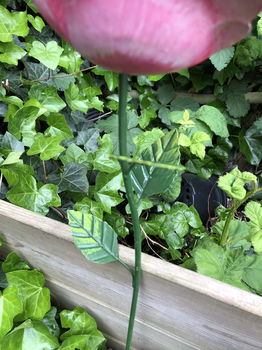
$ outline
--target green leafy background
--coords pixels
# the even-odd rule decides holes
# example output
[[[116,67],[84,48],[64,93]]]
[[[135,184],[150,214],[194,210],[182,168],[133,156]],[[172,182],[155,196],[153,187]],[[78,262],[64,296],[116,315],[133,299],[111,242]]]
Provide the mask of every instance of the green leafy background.
[[[249,37],[230,47],[215,54],[200,65],[175,73],[164,75],[129,77],[127,146],[129,155],[137,160],[155,162],[178,167],[184,171],[170,170],[147,165],[130,164],[143,235],[143,251],[246,289],[261,293],[261,285],[254,277],[261,269],[261,196],[250,202],[231,225],[230,237],[241,245],[231,243],[226,247],[220,247],[218,243],[228,211],[224,208],[219,209],[216,227],[204,226],[194,207],[176,201],[180,193],[183,172],[190,172],[207,179],[212,175],[222,175],[230,170],[238,168],[219,180],[219,185],[233,200],[242,200],[246,195],[250,181],[261,173],[262,121],[260,104],[262,100],[262,83],[259,75],[262,62],[261,19],[258,18]],[[0,198],[40,214],[62,221],[67,223],[67,210],[77,211],[76,216],[93,216],[96,222],[102,222],[107,231],[113,232],[123,244],[132,245],[132,225],[119,163],[112,155],[118,156],[118,75],[88,61],[54,33],[37,12],[31,1],[17,0],[0,0]],[[10,335],[10,345],[25,334],[27,328],[34,327],[41,338],[43,326],[37,320],[31,320]],[[17,300],[15,281],[26,272],[9,271],[10,287],[5,293],[6,304],[9,299]],[[39,281],[37,296],[42,300],[46,292]],[[31,279],[37,279],[38,272],[31,272]],[[24,309],[24,316],[30,317],[30,309]],[[72,343],[61,348],[73,349]],[[248,220],[248,226],[237,223]],[[55,341],[50,337],[50,344]]]
[[[76,348],[80,350],[105,350],[106,342],[105,338],[97,328],[95,320],[82,308],[78,307],[73,310],[63,310],[59,311],[51,305],[49,289],[45,287],[45,279],[42,273],[37,270],[31,270],[27,263],[23,260],[15,253],[12,251],[1,265],[0,272],[1,276],[0,287],[0,349],[22,349],[56,350],[64,349],[75,350]]]

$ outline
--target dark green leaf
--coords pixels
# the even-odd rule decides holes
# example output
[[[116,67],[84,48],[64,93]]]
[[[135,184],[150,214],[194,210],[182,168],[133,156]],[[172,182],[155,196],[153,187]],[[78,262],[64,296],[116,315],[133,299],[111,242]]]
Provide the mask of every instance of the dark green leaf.
[[[95,191],[94,195],[96,200],[101,203],[104,211],[111,214],[111,208],[120,204],[124,200],[117,191],[123,190],[123,183],[122,174],[120,173],[105,174],[100,172],[97,176],[96,179]]]
[[[249,162],[253,165],[254,165],[258,166],[260,163],[262,159],[262,151],[261,153],[262,145],[262,136],[261,138],[262,130],[262,118],[261,118],[254,122],[254,123],[244,134],[240,136],[239,140],[240,150],[246,157]]]
[[[247,257],[248,265],[244,270],[243,277],[244,282],[250,287],[261,294],[262,294],[262,256],[256,256],[249,256]]]
[[[60,328],[56,320],[57,313],[57,309],[54,307],[52,307],[50,311],[47,312],[42,320],[42,321],[49,331],[49,333],[56,337],[59,337],[60,333]]]
[[[163,192],[171,183],[176,173],[172,170],[146,166],[144,165],[136,165],[132,167],[131,175],[134,188],[140,199],[156,194]],[[141,159],[147,161],[157,162],[165,164],[174,165],[180,165],[180,155],[178,143],[178,136],[175,129],[168,133],[157,141],[141,154]]]
[[[62,173],[58,175],[50,175],[48,178],[49,180],[59,186],[59,190],[61,191],[82,192],[87,193],[88,191],[89,183],[88,185],[87,172],[87,167],[81,164],[72,163],[70,162],[65,165]]]

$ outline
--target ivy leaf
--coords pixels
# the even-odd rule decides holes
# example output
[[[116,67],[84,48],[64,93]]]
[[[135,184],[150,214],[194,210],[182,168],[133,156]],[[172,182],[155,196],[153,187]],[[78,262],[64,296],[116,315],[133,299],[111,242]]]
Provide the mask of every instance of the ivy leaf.
[[[9,42],[13,41],[13,35],[22,36],[24,37],[28,34],[29,30],[27,23],[27,16],[26,12],[22,12],[22,11],[10,13],[6,8],[0,5],[0,41],[5,42]]]
[[[46,121],[50,127],[45,131],[45,135],[48,136],[61,136],[61,140],[65,140],[73,138],[73,133],[66,121],[64,115],[56,113],[50,113],[46,120]]]
[[[32,167],[25,164],[20,163],[16,163],[14,164],[13,164],[4,168],[1,168],[1,172],[2,172],[9,186],[15,186],[19,182],[21,177],[24,176],[32,175],[34,174],[34,170]]]
[[[161,192],[161,197],[167,202],[173,202],[177,199],[180,194],[181,190],[181,184],[182,180],[181,173],[178,172],[174,177],[171,183],[167,189],[162,193]]]
[[[66,101],[72,111],[78,110],[83,112],[86,113],[89,108],[89,102],[87,98],[82,94],[81,94],[79,89],[78,86],[73,83],[70,83],[69,87],[64,92]]]
[[[140,216],[143,210],[145,210],[149,209],[153,207],[153,202],[146,198],[142,199],[141,199],[138,201],[136,197],[137,207],[138,216]],[[131,214],[130,206],[128,203],[125,208],[127,214]]]
[[[110,214],[106,213],[105,212],[104,219],[114,230],[117,234],[119,236],[124,238],[125,237],[129,234],[129,231],[127,227],[126,228],[126,223],[124,217],[120,214],[118,210],[114,208],[113,207]],[[151,207],[153,206],[152,204]]]
[[[245,207],[244,214],[248,217],[250,221],[247,223],[250,227],[251,229],[250,234],[252,243],[256,252],[256,253],[261,254],[262,252],[262,205],[259,203],[254,201],[250,201]]]
[[[13,325],[13,321],[14,317],[23,312],[23,304],[21,300],[18,295],[18,290],[17,288],[13,286],[9,286],[3,290],[3,292],[0,291],[0,338],[6,334],[12,329]]]
[[[41,106],[45,111],[57,113],[61,111],[62,109],[66,107],[65,103],[59,96],[56,89],[55,88],[51,86],[47,86],[33,85],[29,91],[29,96],[31,99],[35,99],[39,102]]]
[[[10,190],[8,192],[6,196],[8,200],[12,203],[40,214],[45,215],[47,214],[50,206],[57,206],[61,205],[61,201],[57,193],[57,186],[50,184],[43,185],[42,187],[38,188],[35,178],[32,176],[21,176],[20,181]]]
[[[98,139],[100,135],[99,132],[100,131],[96,128],[89,128],[89,129],[78,132],[78,134],[76,140],[76,144],[79,145],[83,145],[86,152],[89,153],[93,153],[97,150],[98,146]]]
[[[9,117],[8,129],[11,134],[15,136],[18,140],[21,138],[21,134],[27,133],[30,131],[33,135],[35,132],[35,121],[37,118],[39,109],[35,107],[23,107],[19,109],[18,110],[18,111]]]
[[[69,163],[73,163],[85,165],[87,169],[90,169],[91,168],[91,164],[93,160],[93,156],[92,154],[88,154],[74,143],[72,143],[66,150],[65,154],[61,156],[60,155],[60,159],[64,165],[65,165]]]
[[[75,203],[74,205],[74,209],[78,211],[82,211],[88,213],[86,214],[91,214],[96,217],[100,219],[103,219],[103,207],[101,203],[92,200],[88,197],[84,197],[81,201]],[[107,223],[111,224],[109,225],[113,227],[110,222]],[[110,215],[111,216],[112,212]]]
[[[67,42],[63,40],[62,42],[62,46],[64,50],[60,58],[59,62],[59,66],[64,67],[68,73],[72,73],[80,70],[80,67],[83,62],[83,59],[82,59],[80,54],[71,47]]]
[[[256,121],[253,124],[244,134],[239,137],[239,142],[240,150],[246,157],[249,162],[253,165],[254,165],[258,166],[260,163],[262,159],[262,154],[261,150],[262,148],[262,139],[261,135],[262,131],[262,118],[261,118]]]
[[[88,191],[89,183],[88,185],[87,172],[87,167],[81,164],[72,163],[70,162],[65,165],[62,173],[58,175],[49,175],[48,180],[55,184],[59,186],[59,191],[61,192],[65,191],[76,192],[82,192],[87,193]]]
[[[56,337],[59,337],[60,333],[60,328],[56,320],[57,313],[57,309],[54,307],[52,307],[50,311],[47,312],[42,320],[41,320],[43,324],[47,327],[50,333],[51,334]]]
[[[116,73],[99,66],[92,70],[94,74],[103,76],[110,92],[116,89],[118,85],[118,74]]]
[[[118,115],[114,114],[105,120],[101,120],[98,122],[96,124],[100,130],[105,132],[109,134],[113,142],[114,149],[114,153],[118,154],[119,153],[118,148]],[[128,111],[127,113],[128,125],[127,138],[127,142],[128,154],[132,153],[135,149],[135,145],[134,144],[133,139],[142,132],[141,129],[135,128],[138,124],[138,118],[136,112],[132,111]]]
[[[135,190],[139,198],[143,198],[152,196],[153,194],[157,194],[163,192],[171,183],[175,175],[175,171],[161,168],[157,168],[153,166],[137,165],[132,167],[131,173],[132,181]],[[175,129],[174,129],[158,140],[141,154],[141,159],[147,161],[157,162],[171,165],[180,165],[180,155],[178,143],[178,135]]]
[[[23,152],[10,152],[7,157],[6,159],[1,162],[0,163],[1,168],[3,166],[5,166],[15,164],[21,162],[20,157],[21,156]]]
[[[202,225],[201,219],[200,219],[199,215],[196,210],[193,206],[189,207],[186,204],[182,203],[176,202],[172,207],[170,212],[167,212],[167,214],[172,215],[173,219],[174,231],[178,233],[180,237],[182,237],[189,233],[189,228],[200,228]]]
[[[222,113],[216,108],[211,106],[203,106],[199,108],[195,115],[198,120],[200,120],[206,124],[215,134],[224,138],[229,136],[229,133],[227,127],[227,123],[226,119]]]
[[[29,62],[25,61],[24,63],[26,70],[27,76],[26,74],[27,79],[32,80],[40,80],[42,83],[43,85],[45,82],[44,78],[47,81],[50,75],[50,70],[44,65],[40,63]]]
[[[6,63],[12,65],[18,65],[18,61],[26,55],[26,51],[24,50],[20,47],[11,42],[12,43],[1,43],[0,41],[0,62]]]
[[[76,307],[75,309],[71,310],[64,310],[60,312],[60,319],[62,328],[67,328],[71,329],[67,331],[61,336],[62,341],[63,340],[73,335],[83,334],[87,334],[97,330],[97,325],[95,319],[90,316],[82,307]],[[77,213],[73,211],[72,210],[72,214],[74,215]]]
[[[29,14],[28,16],[27,14],[27,18],[28,20],[37,31],[41,32],[45,25],[45,24],[42,18],[38,16],[35,17]]]
[[[44,287],[45,279],[43,275],[40,271],[36,270],[24,271],[26,270],[18,270],[20,271],[7,272],[6,276],[9,286],[15,286],[18,290],[18,294],[22,301],[24,306],[23,312],[15,319],[21,321],[25,320],[29,318],[38,319],[42,319],[51,306],[50,303],[50,293],[49,289]]]
[[[54,350],[58,348],[59,344],[57,338],[51,334],[49,332],[47,328],[41,321],[35,320],[27,320],[9,333],[3,337],[1,344],[3,349],[8,350],[14,350],[12,349],[21,350],[27,349],[48,350]]]
[[[59,63],[60,57],[63,51],[63,49],[59,46],[58,45],[56,41],[49,41],[46,45],[42,43],[39,41],[33,41],[32,46],[29,52],[29,56],[33,57],[38,60],[47,67],[53,70],[55,70],[57,67]]]
[[[48,160],[52,158],[56,158],[63,152],[65,148],[60,145],[61,139],[60,135],[55,137],[51,136],[48,137],[41,133],[38,133],[34,138],[34,142],[27,152],[27,155],[31,155],[40,154],[40,159],[43,160]]]
[[[232,171],[223,176],[220,176],[218,182],[218,186],[227,193],[227,195],[238,200],[243,200],[245,197],[247,192],[245,188],[245,184],[252,182],[256,184],[257,180],[256,176],[248,172],[241,172],[238,168],[234,168]]]
[[[118,192],[122,187],[122,174],[120,173],[105,174],[100,172],[97,176],[96,179],[95,191],[94,195],[96,200],[102,204],[104,211],[110,214],[111,212],[111,208],[121,203],[124,199],[120,196]]]
[[[144,129],[149,125],[150,121],[156,118],[157,116],[156,111],[152,109],[145,109],[141,111],[141,115],[138,120],[139,124],[139,126],[143,129]]]
[[[17,138],[7,131],[3,137],[3,138],[0,144],[0,147],[14,152],[24,152],[25,150],[23,143],[17,140]]]
[[[30,268],[26,261],[24,260],[14,252],[10,252],[12,253],[9,253],[2,265],[2,268],[3,272],[7,273],[8,272],[20,270],[30,270]]]
[[[78,307],[71,311],[67,310],[63,310],[60,315],[61,324],[63,328],[71,328],[63,334],[62,334],[61,338],[63,341],[61,347],[58,349],[71,350],[69,349],[75,350],[75,348],[80,348],[84,350],[94,350],[98,349],[105,350],[105,343],[106,341],[102,333],[97,330],[97,326],[95,320],[89,315],[86,312],[82,307]]]
[[[110,173],[114,173],[119,170],[120,170],[120,166],[119,162],[115,160],[110,158],[113,152],[113,146],[112,141],[109,135],[105,134],[101,139],[100,137],[99,143],[100,145],[97,150],[95,156],[93,163],[94,170],[99,170],[103,172]]]
[[[215,68],[219,71],[220,71],[226,67],[228,67],[227,66],[233,57],[235,52],[235,49],[233,45],[232,47],[226,48],[214,54],[210,57],[210,59]]]
[[[96,263],[103,264],[116,261],[119,261],[117,239],[117,235],[111,227],[105,222],[89,214],[84,213],[70,210],[68,213],[69,224],[72,229],[72,233],[75,245],[79,248],[84,256],[89,260]]]
[[[78,349],[85,350],[94,350],[99,349],[104,350],[106,349],[105,344],[105,339],[102,333],[98,331],[97,331],[90,334],[84,334],[74,335],[65,339],[62,343],[58,350],[74,350],[80,348]]]
[[[45,82],[46,84],[54,87],[59,91],[64,91],[69,88],[69,87],[71,83],[75,83],[76,80],[75,80],[74,76],[70,75],[66,76],[65,75],[64,73],[60,73],[53,75],[51,79],[49,79]]]
[[[134,142],[136,146],[134,157],[137,157],[144,151],[160,138],[165,135],[163,131],[161,129],[157,128],[153,128],[152,130],[148,131],[146,131],[138,135],[134,138]]]

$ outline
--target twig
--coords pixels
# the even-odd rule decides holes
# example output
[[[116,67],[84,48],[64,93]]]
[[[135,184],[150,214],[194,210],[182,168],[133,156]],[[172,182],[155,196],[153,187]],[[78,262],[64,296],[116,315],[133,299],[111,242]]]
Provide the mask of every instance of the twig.
[[[46,81],[52,79],[66,78],[66,77],[75,75],[81,73],[85,71],[88,71],[93,69],[97,67],[96,65],[94,66],[93,66],[82,69],[81,70],[66,74],[57,76],[49,76],[46,78],[41,78],[33,80],[28,80],[31,82],[35,82]]]
[[[98,120],[110,114],[112,114],[112,111],[105,113],[96,117],[92,119],[88,119],[88,121],[92,121],[90,122]]]
[[[191,93],[177,92],[174,97],[175,99],[180,98],[191,98],[200,104],[207,104],[212,102],[216,100],[216,99],[220,97],[213,94],[201,94]],[[245,96],[246,100],[252,104],[261,104],[262,102],[262,92],[249,92],[245,94]]]
[[[160,247],[163,249],[168,251],[168,248],[167,248],[159,243],[155,241],[147,235],[147,234],[141,225],[140,226],[140,227],[147,240],[149,240],[151,243]]]

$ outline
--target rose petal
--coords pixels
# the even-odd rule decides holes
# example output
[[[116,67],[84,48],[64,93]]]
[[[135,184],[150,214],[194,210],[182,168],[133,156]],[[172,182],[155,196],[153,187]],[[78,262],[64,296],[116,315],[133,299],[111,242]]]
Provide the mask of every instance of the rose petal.
[[[84,56],[91,61],[114,71],[132,74],[159,74],[177,70],[191,66],[207,58],[215,52],[230,45],[249,34],[250,22],[262,7],[262,0],[124,0],[33,0],[36,4],[51,26]]]

